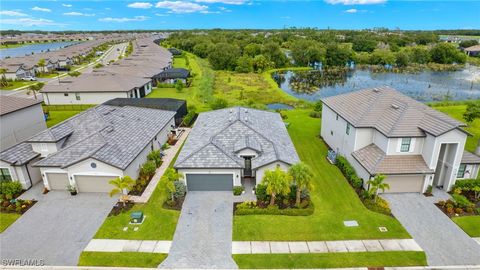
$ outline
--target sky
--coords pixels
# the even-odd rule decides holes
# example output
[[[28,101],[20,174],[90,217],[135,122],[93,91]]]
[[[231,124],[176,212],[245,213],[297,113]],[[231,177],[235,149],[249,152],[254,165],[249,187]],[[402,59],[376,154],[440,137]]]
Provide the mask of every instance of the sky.
[[[480,0],[462,1],[440,1],[430,0],[424,1],[402,0],[297,0],[293,1],[281,0],[194,0],[144,1],[92,0],[84,1],[60,0],[40,1],[18,0],[0,0],[0,29],[61,31],[66,30],[125,30],[144,29],[148,30],[177,29],[204,29],[217,28],[240,29],[275,29],[289,27],[313,27],[323,29],[364,29],[377,27],[398,28],[405,30],[467,29],[480,29]]]

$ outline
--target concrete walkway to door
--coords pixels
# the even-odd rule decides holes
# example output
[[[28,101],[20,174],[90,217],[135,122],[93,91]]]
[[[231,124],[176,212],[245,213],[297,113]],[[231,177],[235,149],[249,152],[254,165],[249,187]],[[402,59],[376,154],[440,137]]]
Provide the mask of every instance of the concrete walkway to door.
[[[183,205],[181,213],[174,236],[170,252],[165,261],[160,264],[159,268],[173,269],[175,268],[204,269],[229,269],[238,268],[232,257],[232,237],[233,203],[233,195],[231,191],[190,191],[187,195]]]
[[[393,213],[415,240],[423,249],[427,256],[428,264],[432,266],[453,265],[480,265],[480,245],[471,238],[434,205],[432,197],[428,198],[422,194],[416,193],[403,193],[401,194],[386,194],[380,195],[389,202]]]

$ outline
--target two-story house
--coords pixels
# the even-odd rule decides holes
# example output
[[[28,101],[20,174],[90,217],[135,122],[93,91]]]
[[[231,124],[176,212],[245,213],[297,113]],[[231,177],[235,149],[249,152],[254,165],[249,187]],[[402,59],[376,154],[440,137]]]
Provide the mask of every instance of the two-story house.
[[[367,181],[377,174],[387,175],[386,181],[391,187],[385,192],[424,192],[429,185],[449,191],[458,178],[476,178],[479,170],[480,159],[477,155],[464,151],[466,139],[469,134],[461,128],[466,125],[411,98],[389,87],[378,87],[330,97],[323,99],[321,135],[330,148],[347,159],[355,169],[359,177],[363,179],[365,188],[369,189]]]

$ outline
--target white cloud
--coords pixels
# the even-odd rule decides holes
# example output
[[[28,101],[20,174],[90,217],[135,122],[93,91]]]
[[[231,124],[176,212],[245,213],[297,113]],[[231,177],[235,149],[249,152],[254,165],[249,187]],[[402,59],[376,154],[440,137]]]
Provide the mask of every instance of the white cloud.
[[[151,3],[147,2],[136,2],[126,5],[131,8],[144,9],[148,9],[152,7],[153,5]]]
[[[38,7],[39,6],[34,6],[36,7],[31,8],[31,10],[45,12],[51,12],[51,9]]]
[[[40,19],[30,18],[19,18],[17,19],[0,19],[0,24],[13,25],[24,27],[37,26],[63,26],[64,24],[57,23],[51,20],[39,18]]]
[[[347,13],[356,13],[359,11],[356,9],[349,9],[344,11]]]
[[[68,16],[82,16],[91,17],[96,15],[94,14],[84,13],[78,12],[66,12],[68,13],[63,13],[63,15]]]
[[[381,4],[386,2],[386,0],[325,0],[326,3],[336,5],[334,4],[353,5],[362,5],[377,4]]]
[[[4,11],[0,11],[0,15],[8,16],[12,16],[21,17],[28,16],[27,14],[16,11],[6,10],[2,10]]]
[[[170,13],[186,13],[203,12],[208,10],[208,6],[196,4],[196,3],[177,1],[161,1],[156,4],[157,9],[158,8],[168,9]]]
[[[72,7],[72,5],[70,4],[64,4],[63,2],[62,6],[67,7]]]
[[[156,16],[161,17],[165,17],[170,15],[168,14],[167,14],[155,13]]]
[[[279,18],[284,19],[288,20],[292,18],[289,16],[283,16]]]
[[[123,18],[111,18],[113,17],[100,18],[99,21],[104,22],[115,22],[120,23],[136,21],[144,21],[148,19],[148,17],[144,16],[136,16],[132,18],[121,17]]]
[[[202,3],[212,3],[210,4],[219,3],[226,4],[237,5],[241,5],[247,2],[245,1],[247,0],[195,0],[195,2]]]

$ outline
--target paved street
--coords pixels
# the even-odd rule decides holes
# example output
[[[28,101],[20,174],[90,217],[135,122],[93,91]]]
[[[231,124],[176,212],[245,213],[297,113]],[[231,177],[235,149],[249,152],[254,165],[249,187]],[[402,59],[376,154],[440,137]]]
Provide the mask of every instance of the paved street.
[[[390,204],[393,213],[415,240],[423,249],[427,256],[428,264],[433,266],[456,265],[473,265],[480,264],[480,246],[434,205],[431,199],[417,193],[405,193],[403,194],[386,194],[382,195]]]
[[[117,199],[111,198],[106,193],[81,193],[73,197],[67,191],[51,191],[45,195],[41,195],[42,185],[37,185],[22,195],[22,198],[35,199],[39,201],[19,219],[0,235],[0,258],[5,259],[32,259],[43,260],[46,265],[64,265],[68,266],[77,265],[79,256],[105,219]]]
[[[189,192],[183,205],[181,214],[178,222],[170,252],[168,258],[158,267],[167,269],[178,268],[211,268],[230,269],[238,267],[231,257],[232,243],[233,196],[232,192]]]

